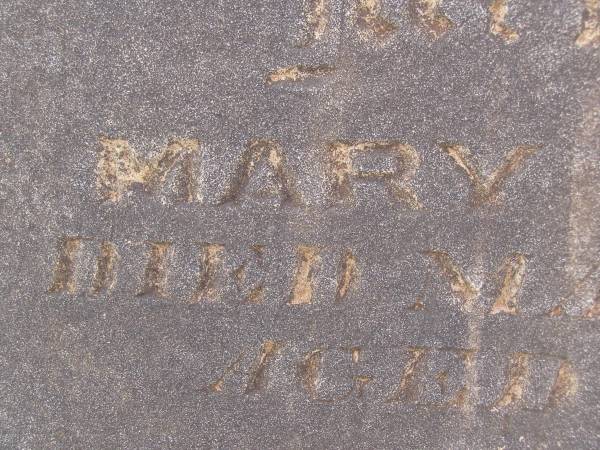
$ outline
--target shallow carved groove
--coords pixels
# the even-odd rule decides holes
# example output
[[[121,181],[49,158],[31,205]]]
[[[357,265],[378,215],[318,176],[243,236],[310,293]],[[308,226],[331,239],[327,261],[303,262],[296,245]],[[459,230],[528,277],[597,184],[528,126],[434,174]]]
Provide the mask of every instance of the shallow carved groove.
[[[419,154],[410,145],[402,144],[396,141],[335,141],[329,144],[330,170],[332,181],[332,192],[337,201],[350,201],[354,196],[351,179],[383,182],[393,200],[403,203],[413,209],[421,209],[422,205],[410,183],[414,177],[420,164]],[[353,161],[358,153],[378,152],[376,151],[387,151],[393,154],[396,164],[395,170],[391,173],[382,171],[359,171],[354,168]]]
[[[335,300],[337,302],[343,301],[346,297],[351,288],[355,286],[358,281],[359,272],[356,258],[351,250],[347,250],[343,256],[340,267],[340,272],[338,280],[338,285]]]
[[[323,350],[319,348],[305,354],[303,359],[298,365],[298,377],[303,388],[308,392],[310,399],[316,401],[324,403],[333,403],[349,399],[356,391],[356,398],[360,398],[363,396],[365,387],[372,381],[372,377],[364,375],[352,376],[352,385],[347,392],[336,397],[326,398],[320,397],[317,390],[319,383],[320,371],[322,366],[323,356]],[[361,349],[358,347],[350,347],[352,362],[356,363],[360,360]]]
[[[317,247],[301,245],[298,248],[298,262],[292,286],[291,296],[288,302],[289,305],[312,304],[313,282],[315,267],[320,259],[319,255],[320,249]]]
[[[437,39],[451,29],[454,25],[452,21],[446,16],[439,12],[439,8],[443,0],[412,0],[411,5],[412,12],[421,26],[430,34],[433,39]]]
[[[93,295],[111,289],[115,281],[115,267],[118,257],[116,246],[110,242],[106,241],[101,243],[100,249],[100,253],[97,259],[96,273],[92,282],[92,287],[91,291]]]
[[[76,288],[75,271],[75,262],[78,256],[81,245],[82,238],[64,238],[59,245],[59,254],[53,275],[52,281],[48,291],[52,293],[65,292],[70,293],[74,293]]]
[[[314,400],[318,398],[317,387],[322,360],[322,349],[317,349],[308,353],[298,365],[298,376],[303,387],[309,394],[310,398]]]
[[[192,157],[199,149],[199,142],[194,139],[184,139],[178,138],[171,140],[163,151],[150,160],[143,160],[139,159],[127,140],[119,139],[111,139],[102,137],[100,141],[102,149],[97,168],[97,188],[104,199],[117,202],[122,198],[123,194],[135,184],[143,185],[148,191],[154,191],[165,182],[166,177],[177,161],[181,160],[183,167],[182,174],[183,192],[183,200],[190,202],[196,200],[196,182],[194,176]]]
[[[235,372],[239,370],[240,364],[245,353],[241,353],[230,365],[226,367],[221,376],[214,382],[209,385],[209,389],[213,392],[217,393],[222,392],[225,380],[228,375]]]
[[[386,400],[387,403],[400,402],[416,402],[420,395],[420,386],[417,378],[419,373],[422,368],[423,363],[428,350],[424,348],[412,348],[408,350],[411,354],[411,358],[407,364],[401,376],[398,387]]]
[[[550,392],[547,404],[549,408],[553,408],[557,407],[570,398],[574,396],[577,390],[577,378],[573,367],[570,362],[563,360],[560,364],[556,378]]]
[[[221,256],[224,249],[222,244],[203,244],[201,248],[199,257],[201,268],[198,284],[190,300],[190,303],[196,303],[203,300],[214,301],[218,296],[218,291],[216,285],[216,276],[222,260]]]
[[[149,296],[166,297],[167,265],[167,253],[171,245],[169,242],[149,242],[150,248],[148,262],[145,271],[141,290],[139,291],[138,296]]]
[[[523,283],[525,274],[527,261],[524,255],[519,253],[515,253],[506,260],[503,268],[504,276],[500,292],[490,312],[491,314],[504,313],[515,315],[518,313],[517,302],[517,297]]]
[[[471,161],[469,149],[460,145],[443,143],[439,145],[445,153],[446,152],[467,175],[473,184],[474,189],[473,204],[479,206],[495,202],[506,179],[521,166],[526,159],[537,151],[537,147],[529,146],[519,146],[507,154],[503,163],[495,169],[489,177],[485,178],[478,171]]]
[[[305,42],[301,46],[307,46],[311,45],[315,42],[321,40],[325,32],[329,20],[330,12],[328,4],[329,0],[309,0],[306,17],[307,30]]]
[[[500,397],[494,404],[493,409],[499,409],[513,405],[522,399],[525,385],[529,376],[529,354],[519,352],[514,354],[511,358],[509,365],[508,379],[505,387]]]
[[[600,317],[600,288],[596,296],[592,305],[584,311],[583,316],[585,318],[590,319]]]
[[[384,18],[381,14],[381,0],[357,0],[356,11],[356,22],[360,29],[364,31],[367,35],[372,36],[379,40],[387,40],[391,35],[397,31],[397,25],[389,19]]]
[[[506,25],[505,20],[508,10],[508,0],[493,0],[489,8],[491,16],[490,29],[491,33],[502,38],[508,45],[518,40],[519,34],[514,30]]]
[[[449,408],[456,407],[466,412],[472,408],[472,400],[471,396],[473,391],[477,388],[472,377],[467,374],[465,385],[459,389],[454,396],[443,405],[444,406]],[[461,359],[468,374],[474,370],[475,358],[476,349],[453,349],[454,353]]]
[[[246,296],[243,303],[250,304],[260,304],[263,302],[265,295],[264,283],[261,282],[260,284],[250,289],[250,291]],[[234,277],[238,290],[241,290],[246,277],[246,263],[234,271]],[[265,247],[266,246],[257,244],[250,247],[251,249],[258,259],[261,266],[262,266]]]
[[[267,84],[271,85],[276,83],[285,82],[295,82],[304,81],[308,79],[323,77],[332,74],[336,69],[332,66],[323,64],[315,66],[296,65],[280,68],[273,71],[268,74],[266,80]]]
[[[267,379],[266,371],[270,362],[279,352],[283,346],[282,344],[271,340],[267,340],[263,344],[261,348],[259,357],[250,371],[250,377],[244,393],[249,394],[254,393],[262,389],[266,386],[268,380]]]
[[[290,203],[297,206],[302,204],[302,199],[296,188],[292,175],[287,169],[282,151],[278,144],[273,141],[260,139],[251,140],[247,149],[244,153],[227,191],[220,202],[222,204],[238,200],[242,195],[244,190],[248,184],[259,162],[263,160],[270,166],[279,184],[279,189],[282,199],[282,203]]]
[[[578,47],[593,46],[600,44],[600,0],[584,0],[585,4],[585,9],[583,13],[582,20],[581,31],[576,40],[576,44]]]
[[[565,307],[567,302],[574,297],[578,297],[581,293],[582,288],[593,276],[600,268],[600,263],[593,263],[580,279],[576,280],[569,293],[559,301],[559,303],[550,309],[546,314],[549,317],[562,317],[565,313]],[[583,317],[588,319],[596,317],[600,315],[600,289],[593,303],[588,309],[583,312]]]
[[[479,294],[478,289],[471,283],[469,279],[464,276],[456,264],[452,260],[449,255],[445,252],[437,250],[431,250],[424,253],[433,259],[441,270],[444,275],[448,280],[452,291],[456,294],[463,300],[464,304],[469,305]]]

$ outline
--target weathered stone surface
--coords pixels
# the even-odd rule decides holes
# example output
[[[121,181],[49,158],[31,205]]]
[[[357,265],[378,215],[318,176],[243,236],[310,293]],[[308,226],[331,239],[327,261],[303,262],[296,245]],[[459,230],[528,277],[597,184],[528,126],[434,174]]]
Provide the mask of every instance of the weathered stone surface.
[[[596,0],[480,0],[128,1],[6,0],[0,3],[0,447],[15,448],[595,448],[599,447],[600,245],[600,3]]]

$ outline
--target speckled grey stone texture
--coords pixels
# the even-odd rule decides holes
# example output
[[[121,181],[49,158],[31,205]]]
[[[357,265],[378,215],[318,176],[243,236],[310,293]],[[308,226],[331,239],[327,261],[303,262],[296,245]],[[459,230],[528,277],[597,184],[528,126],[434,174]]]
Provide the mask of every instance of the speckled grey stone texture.
[[[599,310],[600,198],[600,48],[580,38],[585,17],[593,29],[593,0],[509,0],[505,22],[519,36],[513,43],[490,31],[489,0],[443,0],[439,9],[454,25],[436,39],[424,28],[412,1],[382,0],[379,14],[396,28],[382,39],[360,27],[360,1],[324,0],[329,17],[319,38],[307,43],[307,11],[319,2],[288,0],[86,0],[2,0],[0,14],[0,448],[532,448],[598,448],[600,444]],[[197,139],[200,146],[191,163],[197,187],[194,202],[181,201],[177,166],[167,175],[164,185],[152,192],[134,182],[117,202],[104,199],[98,185],[103,139],[126,139],[142,161],[160,153],[173,138]],[[357,142],[396,141],[415,150],[421,162],[410,184],[422,207],[394,200],[382,181],[352,178],[353,203],[334,201],[329,142]],[[222,198],[240,176],[239,163],[253,138],[277,143],[301,202],[282,202],[280,178],[266,160],[259,161],[238,199],[222,204]],[[446,143],[470,149],[470,160],[483,177],[491,176],[513,149],[523,145],[537,149],[505,178],[494,201],[474,202],[474,186],[464,170],[439,145]],[[211,298],[191,303],[203,272],[199,254],[204,243],[223,245]],[[298,246],[316,247],[310,304],[290,305],[299,271]],[[141,295],[152,242],[166,244],[164,294]],[[511,254],[526,262],[513,313],[492,313],[510,269]],[[118,254],[109,288],[92,293],[100,243],[111,242]],[[71,288],[52,289],[66,238],[78,242]],[[266,82],[269,72],[296,65],[330,68],[323,74],[298,81]],[[395,171],[389,151],[355,156],[357,171]],[[340,261],[349,249],[358,264],[347,296],[335,302],[344,267]],[[465,294],[431,251],[443,253],[477,294],[465,302]],[[264,283],[261,304],[243,303],[250,289]]]

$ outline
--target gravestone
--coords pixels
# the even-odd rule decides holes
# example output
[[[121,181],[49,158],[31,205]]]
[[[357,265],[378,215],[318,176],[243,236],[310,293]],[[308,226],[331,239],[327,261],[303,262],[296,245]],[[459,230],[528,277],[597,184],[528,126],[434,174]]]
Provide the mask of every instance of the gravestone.
[[[4,0],[0,5],[0,226],[0,446],[4,448],[599,448],[600,349],[600,2],[596,0],[316,0],[244,1],[238,0],[48,1]]]

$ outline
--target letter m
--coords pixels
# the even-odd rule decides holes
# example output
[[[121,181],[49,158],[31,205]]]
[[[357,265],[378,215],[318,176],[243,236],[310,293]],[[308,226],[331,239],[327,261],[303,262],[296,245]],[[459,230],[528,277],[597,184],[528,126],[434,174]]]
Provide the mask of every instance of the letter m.
[[[180,169],[180,182],[174,186],[173,190],[179,191],[178,195],[185,201],[191,202],[197,199],[196,185],[194,173],[194,156],[199,150],[199,140],[177,138],[170,140],[166,147],[158,154],[148,159],[140,159],[127,140],[120,139],[100,138],[102,149],[97,168],[97,187],[101,196],[105,199],[115,202],[120,201],[124,193],[136,185],[141,185],[147,192],[156,192],[158,188],[164,186],[167,176],[178,162]]]

